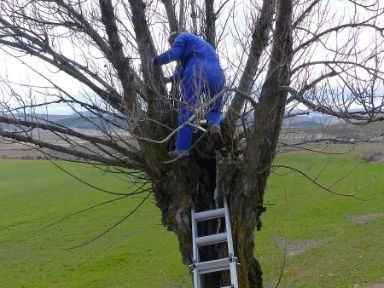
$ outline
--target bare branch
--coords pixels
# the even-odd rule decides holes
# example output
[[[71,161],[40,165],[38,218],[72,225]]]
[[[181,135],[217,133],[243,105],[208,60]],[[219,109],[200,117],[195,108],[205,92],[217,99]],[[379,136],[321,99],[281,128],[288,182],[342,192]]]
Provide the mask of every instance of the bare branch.
[[[293,49],[292,53],[294,54],[298,52],[300,50],[312,44],[317,41],[322,37],[326,36],[331,33],[334,32],[349,28],[363,28],[363,27],[375,29],[376,30],[383,34],[384,30],[384,28],[381,28],[373,24],[367,23],[372,19],[367,19],[367,20],[357,23],[351,23],[340,25],[330,28],[318,33],[312,38],[302,43]]]
[[[87,241],[79,245],[68,248],[65,250],[71,250],[82,247],[91,243],[95,241],[103,236],[118,226],[122,223],[132,215],[142,206],[152,193],[151,191],[132,211],[106,230],[90,240]]]
[[[122,154],[123,155],[127,155],[131,160],[136,162],[136,167],[138,167],[142,160],[138,155],[133,152],[126,149],[113,142],[96,137],[93,137],[73,130],[67,127],[62,127],[50,125],[38,122],[27,121],[19,119],[13,119],[6,117],[0,116],[0,122],[3,123],[16,125],[20,126],[24,126],[33,129],[41,129],[57,133],[60,133],[64,135],[73,136],[83,140],[89,141],[90,143],[99,144],[109,147]],[[49,148],[51,147],[43,146],[36,143],[43,144],[40,142],[34,142],[38,140],[35,140],[28,137],[23,138],[26,140],[30,139],[30,141],[22,141],[35,144],[41,147],[45,147]],[[16,139],[8,132],[0,130],[0,135],[11,138]],[[52,150],[63,152],[56,149],[62,149],[63,147]],[[84,157],[83,158],[87,159],[96,160],[95,159]],[[19,135],[14,137],[20,137]]]
[[[301,175],[323,190],[332,194],[338,195],[340,196],[351,197],[359,199],[359,198],[356,197],[356,194],[360,191],[358,190],[353,193],[349,194],[348,194],[336,192],[324,186],[314,179],[302,171],[296,168],[284,165],[277,164],[272,166],[275,168],[283,168],[291,170]]]
[[[172,0],[161,0],[161,1],[164,5],[166,11],[169,24],[170,31],[179,31],[179,25],[177,20],[175,11],[175,7]]]
[[[309,14],[314,10],[315,6],[321,2],[321,0],[314,0],[313,2],[308,5],[308,6],[299,16],[292,24],[293,28],[296,28],[308,15]]]
[[[197,35],[197,21],[196,4],[196,0],[192,0],[190,1],[191,11],[192,25],[193,29],[192,32]]]
[[[368,122],[377,121],[384,121],[384,117],[379,114],[374,118],[368,113],[368,116],[364,116],[365,112],[356,112],[352,113],[347,111],[346,112],[336,111],[332,110],[331,108],[324,105],[319,104],[315,104],[307,100],[303,97],[303,93],[299,93],[291,87],[282,86],[282,88],[289,92],[294,100],[298,101],[302,103],[312,110],[315,111],[330,115],[347,120],[370,121]],[[378,111],[372,111],[376,113],[380,112],[380,108]]]
[[[211,44],[215,49],[216,45],[216,28],[215,24],[216,18],[216,14],[214,11],[214,0],[205,0],[205,8],[206,13],[205,16],[206,20],[205,27],[205,38],[207,42]]]
[[[133,24],[140,55],[141,63],[141,69],[145,84],[148,103],[148,115],[155,120],[162,122],[164,118],[157,111],[168,111],[169,109],[168,105],[161,100],[161,95],[168,95],[161,77],[162,73],[160,67],[154,67],[152,57],[157,54],[145,15],[146,4],[141,0],[129,0],[132,12],[132,24]]]
[[[129,107],[129,111],[135,111],[139,112],[139,109],[136,97],[131,91],[135,91],[135,87],[131,83],[130,79],[132,79],[132,72],[129,66],[127,59],[124,54],[123,50],[123,46],[119,35],[116,22],[116,18],[113,11],[113,6],[111,0],[100,0],[100,8],[102,15],[102,20],[107,32],[109,43],[111,47],[111,57],[113,60],[114,67],[115,67],[121,80],[122,84],[124,88],[124,94],[126,95]]]
[[[254,83],[254,78],[256,74],[261,56],[268,43],[268,37],[272,27],[272,20],[275,8],[275,1],[269,1],[265,0],[261,9],[259,17],[255,25],[252,36],[252,41],[248,57],[245,68],[239,83],[238,89],[244,93],[249,94]],[[228,123],[232,130],[234,130],[236,120],[244,104],[245,98],[241,95],[235,95],[228,112],[227,117]]]

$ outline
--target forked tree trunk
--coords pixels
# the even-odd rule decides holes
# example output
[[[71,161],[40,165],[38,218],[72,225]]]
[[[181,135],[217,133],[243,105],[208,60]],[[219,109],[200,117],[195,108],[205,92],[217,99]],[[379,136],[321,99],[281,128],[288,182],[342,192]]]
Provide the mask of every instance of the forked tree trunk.
[[[265,211],[263,204],[264,192],[276,150],[276,146],[282,123],[287,96],[287,92],[282,87],[289,86],[292,44],[292,1],[279,0],[277,6],[276,26],[274,31],[270,62],[259,100],[255,107],[253,126],[246,132],[247,142],[244,154],[244,160],[240,160],[231,148],[234,143],[227,143],[228,154],[218,163],[203,153],[199,153],[199,144],[190,157],[189,162],[184,165],[173,164],[163,168],[161,174],[153,177],[154,189],[158,205],[162,211],[164,224],[177,234],[184,263],[191,264],[192,258],[191,228],[190,211],[193,205],[197,212],[215,208],[214,192],[216,185],[220,195],[227,195],[232,225],[232,232],[235,254],[240,264],[237,268],[239,288],[263,288],[261,267],[253,255],[254,247],[254,230],[261,227],[260,214]],[[218,274],[208,275],[204,278],[202,283],[205,288],[220,287],[227,276]],[[215,259],[223,257],[224,249],[213,248],[202,250],[201,259]],[[211,221],[204,227],[200,227],[201,232],[212,233],[217,229],[217,223]]]
[[[282,87],[289,86],[292,44],[291,36],[292,2],[285,0],[279,0],[277,6],[276,25],[274,31],[271,54],[271,59],[258,103],[254,105],[254,119],[252,127],[246,132],[247,144],[244,153],[244,160],[240,160],[230,140],[226,145],[228,152],[225,157],[217,157],[221,160],[217,164],[213,153],[205,150],[208,141],[200,140],[192,152],[187,163],[184,161],[160,166],[156,174],[151,176],[158,206],[162,212],[162,219],[165,226],[177,234],[184,263],[188,265],[192,263],[191,220],[189,215],[193,206],[197,212],[216,208],[217,200],[222,198],[215,195],[215,188],[219,195],[227,195],[232,225],[232,232],[235,254],[240,264],[237,268],[239,288],[263,288],[262,273],[259,263],[253,255],[254,247],[254,230],[261,227],[260,215],[264,211],[263,202],[265,188],[275,154],[276,146],[282,123],[287,94]],[[223,273],[212,273],[204,276],[202,282],[203,288],[219,287],[228,285],[228,276]],[[226,249],[219,245],[212,245],[199,251],[201,260],[211,260],[225,257]],[[210,221],[199,226],[199,235],[205,235],[219,232],[218,221]],[[272,1],[269,5],[264,5],[263,14],[267,18],[272,15],[274,5]],[[231,130],[231,123],[227,124],[228,130],[229,135]],[[259,31],[268,31],[264,28]]]
[[[203,153],[197,148],[192,153],[187,163],[177,163],[172,165],[159,177],[153,181],[157,204],[161,208],[163,222],[168,229],[176,233],[179,241],[184,264],[188,265],[192,263],[191,221],[190,214],[192,206],[197,211],[215,209],[217,204],[222,205],[215,200],[215,189],[217,184],[221,194],[228,194],[228,202],[230,211],[235,254],[241,264],[237,267],[239,287],[250,288],[262,288],[262,274],[259,262],[253,257],[254,245],[254,234],[256,227],[260,225],[259,216],[263,209],[262,205],[257,204],[261,196],[254,193],[250,194],[244,193],[248,175],[242,171],[242,165],[236,157],[229,155],[222,158],[219,164],[215,161],[215,153]],[[200,256],[202,260],[209,260],[226,257],[227,250],[224,244],[208,246],[204,249],[200,248]],[[202,287],[220,287],[229,282],[229,275],[225,273],[211,273],[202,278]],[[218,224],[218,220],[211,220],[199,227],[199,233],[205,235],[217,233],[217,229],[224,230],[224,223]],[[205,145],[206,141],[202,139],[201,144]],[[220,168],[216,176],[216,167]],[[265,182],[266,178],[259,181]],[[221,199],[216,194],[216,199]]]

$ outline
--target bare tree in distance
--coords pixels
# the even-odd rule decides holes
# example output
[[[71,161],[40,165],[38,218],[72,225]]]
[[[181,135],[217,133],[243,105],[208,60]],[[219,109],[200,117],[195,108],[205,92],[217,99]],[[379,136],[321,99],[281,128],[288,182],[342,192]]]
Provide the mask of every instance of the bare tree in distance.
[[[151,184],[156,203],[162,213],[163,224],[177,235],[183,260],[186,265],[192,264],[190,209],[205,210],[215,208],[214,192],[216,187],[223,194],[228,195],[235,250],[239,262],[238,271],[239,287],[263,288],[261,266],[253,254],[255,230],[261,228],[261,213],[265,211],[263,203],[265,188],[272,167],[283,119],[302,110],[319,112],[337,117],[353,123],[364,123],[383,120],[383,104],[384,8],[379,1],[347,0],[337,4],[319,0],[182,1],[110,0],[89,1],[61,0],[39,1],[5,0],[0,3],[0,48],[3,55],[17,59],[41,79],[32,78],[30,82],[22,83],[14,80],[12,67],[4,67],[7,71],[1,79],[0,136],[35,145],[46,151],[56,151],[55,157],[63,158],[75,156],[78,162],[90,162],[109,171],[144,176]],[[153,66],[153,57],[168,48],[165,41],[169,32],[182,29],[198,33],[214,46],[226,71],[228,87],[222,92],[225,99],[225,115],[222,125],[227,154],[217,164],[212,151],[205,151],[204,133],[196,143],[187,166],[183,167],[176,161],[169,161],[167,149],[177,128],[177,86],[169,90],[162,81],[162,75],[169,72]],[[65,105],[92,124],[98,133],[92,134],[54,123],[49,116],[50,107],[57,104]],[[228,276],[215,274],[204,278],[204,287],[217,287]],[[38,135],[44,130],[63,140],[67,145],[57,145]],[[203,251],[203,257],[215,257],[225,252],[220,249]],[[202,102],[190,122],[198,119],[207,105]],[[241,153],[237,144],[241,137],[245,139]],[[209,224],[204,230],[213,231],[217,226]]]

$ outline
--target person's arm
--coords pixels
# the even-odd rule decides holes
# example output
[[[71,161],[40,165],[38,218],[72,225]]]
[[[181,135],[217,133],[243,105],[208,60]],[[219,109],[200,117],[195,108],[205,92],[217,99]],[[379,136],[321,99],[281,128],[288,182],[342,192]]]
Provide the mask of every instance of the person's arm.
[[[154,65],[161,65],[166,64],[172,61],[180,59],[183,53],[185,44],[185,38],[183,34],[181,34],[181,35],[177,37],[169,50],[155,57],[154,58]]]

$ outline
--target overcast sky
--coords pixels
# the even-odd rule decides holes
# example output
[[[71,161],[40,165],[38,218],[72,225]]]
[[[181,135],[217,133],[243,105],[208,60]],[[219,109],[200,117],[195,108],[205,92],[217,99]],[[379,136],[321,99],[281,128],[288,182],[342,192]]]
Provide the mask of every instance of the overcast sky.
[[[75,80],[65,74],[65,73],[58,71],[48,64],[44,64],[41,60],[28,56],[24,56],[20,53],[16,53],[16,55],[23,56],[18,59],[9,56],[0,46],[0,68],[0,75],[1,79],[7,79],[13,82],[20,83],[31,83],[35,85],[42,85],[47,82],[43,78],[32,71],[23,64],[24,62],[43,74],[48,75],[50,79],[71,94],[81,98],[81,85]],[[345,12],[352,13],[353,6],[346,0],[336,0],[338,1],[331,0],[332,9],[331,10],[341,14]],[[50,113],[57,114],[62,114],[73,113],[69,109],[61,105],[56,105],[50,108]],[[362,35],[360,39],[361,43],[366,43],[371,40],[374,34],[365,33],[367,34]],[[239,8],[240,9],[244,9],[244,5]],[[37,99],[42,96],[36,96]]]

